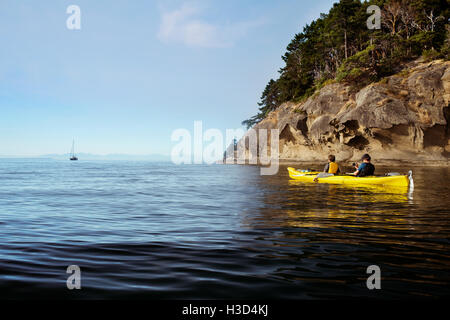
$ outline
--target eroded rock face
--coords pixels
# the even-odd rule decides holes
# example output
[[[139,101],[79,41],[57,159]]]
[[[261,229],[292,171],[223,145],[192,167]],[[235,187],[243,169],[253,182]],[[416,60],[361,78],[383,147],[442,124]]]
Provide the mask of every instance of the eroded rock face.
[[[306,101],[300,104],[286,103],[281,106],[253,128],[257,131],[261,129],[279,129],[280,159],[285,160],[312,161],[324,161],[330,152],[337,156],[338,161],[351,160],[358,160],[363,153],[370,153],[374,159],[391,160],[448,160],[450,156],[450,113],[449,109],[450,95],[450,61],[437,60],[430,63],[416,62],[407,70],[366,87],[355,94],[351,94],[350,87],[337,83],[326,86]]]

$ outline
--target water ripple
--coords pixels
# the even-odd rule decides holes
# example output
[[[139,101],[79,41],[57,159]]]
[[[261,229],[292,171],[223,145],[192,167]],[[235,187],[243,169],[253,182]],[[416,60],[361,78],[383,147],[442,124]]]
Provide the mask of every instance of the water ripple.
[[[450,170],[439,168],[415,168],[416,188],[412,197],[408,193],[324,185],[304,184],[289,181],[284,167],[277,176],[261,177],[256,166],[175,166],[171,164],[140,162],[104,162],[26,161],[0,160],[0,225],[3,240],[0,246],[0,294],[8,299],[45,298],[89,299],[98,298],[215,299],[240,298],[298,299],[374,297],[383,299],[419,297],[440,297],[449,295],[450,233],[450,217],[449,200],[441,195],[449,193]],[[380,265],[382,272],[382,293],[366,290],[366,267],[373,264]],[[79,265],[82,271],[82,291],[66,290],[67,265]]]

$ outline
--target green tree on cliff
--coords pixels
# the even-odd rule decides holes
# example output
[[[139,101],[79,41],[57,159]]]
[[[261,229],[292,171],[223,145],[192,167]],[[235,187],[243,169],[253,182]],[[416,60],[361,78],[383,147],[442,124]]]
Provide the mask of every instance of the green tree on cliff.
[[[257,104],[260,106],[259,113],[255,116],[249,119],[242,122],[242,125],[246,125],[248,129],[266,117],[268,113],[276,109],[280,103],[279,98],[279,91],[278,87],[277,82],[271,79],[267,85],[261,97],[261,101]]]
[[[304,27],[301,33],[296,34],[289,44],[282,58],[285,64],[279,71],[279,79],[269,81],[262,95],[258,114],[243,122],[247,127],[251,127],[265,118],[269,114],[285,101],[298,101],[311,95],[325,80],[334,79],[348,83],[357,87],[391,74],[399,70],[404,62],[414,59],[424,54],[434,57],[448,57],[449,47],[448,41],[449,11],[447,0],[373,0],[369,1],[349,0],[343,0],[333,5],[328,14],[321,14],[319,18]],[[382,10],[382,30],[368,30],[366,23],[369,16],[366,11],[370,5],[378,5]]]

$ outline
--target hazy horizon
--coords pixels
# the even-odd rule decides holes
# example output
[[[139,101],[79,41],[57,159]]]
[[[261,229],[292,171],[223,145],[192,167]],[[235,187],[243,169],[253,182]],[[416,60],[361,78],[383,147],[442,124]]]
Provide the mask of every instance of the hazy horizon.
[[[234,0],[225,2],[213,1],[120,1],[116,2],[80,0],[76,1],[38,2],[5,0],[0,3],[0,37],[3,41],[0,56],[0,155],[35,156],[54,153],[63,154],[70,151],[73,138],[76,143],[76,151],[95,154],[169,154],[174,144],[171,140],[172,131],[181,128],[193,131],[194,120],[203,121],[204,130],[211,128],[222,130],[243,128],[240,123],[257,112],[259,99],[268,81],[276,77],[283,64],[281,57],[293,36],[323,12],[327,12],[335,1],[323,0],[313,2],[288,0],[281,3],[266,0],[245,2]],[[81,12],[81,30],[69,30],[66,25],[68,5],[79,5]]]
[[[170,162],[170,155],[164,154],[152,153],[154,154],[123,154],[119,153],[103,154],[80,153],[75,154],[82,160],[86,160],[103,159],[107,160],[136,159],[164,159]],[[59,154],[54,154],[28,155],[0,155],[0,159],[18,159],[22,158],[37,159],[69,159],[71,153]]]

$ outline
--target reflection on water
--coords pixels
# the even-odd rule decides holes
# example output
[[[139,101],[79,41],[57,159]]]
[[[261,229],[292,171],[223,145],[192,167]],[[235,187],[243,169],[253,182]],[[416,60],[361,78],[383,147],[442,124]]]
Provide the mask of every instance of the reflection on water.
[[[266,204],[262,211],[262,216],[271,216],[271,219],[265,219],[266,226],[291,226],[321,228],[341,226],[346,227],[366,227],[372,223],[385,223],[384,228],[404,229],[408,221],[401,212],[414,208],[414,189],[407,187],[377,186],[362,186],[308,183],[287,178],[287,182],[281,182],[287,175],[280,174],[279,176],[269,178],[269,180],[281,180],[280,184],[287,184],[281,194],[275,192],[267,195],[264,200]],[[273,218],[279,212],[278,219]]]
[[[244,226],[255,229],[279,230],[276,237],[268,236],[279,249],[278,258],[282,257],[283,248],[295,248],[299,250],[298,254],[288,254],[289,258],[298,259],[299,265],[289,268],[283,268],[284,272],[279,275],[286,279],[318,283],[325,281],[330,285],[343,281],[348,290],[343,296],[367,296],[359,285],[350,285],[354,281],[348,276],[360,270],[360,275],[364,274],[363,267],[372,264],[380,265],[383,275],[383,297],[404,298],[408,296],[424,297],[448,295],[450,279],[449,238],[450,227],[449,174],[449,168],[414,168],[415,188],[356,187],[352,186],[305,183],[288,179],[283,167],[279,175],[274,177],[261,177],[262,184],[267,191],[263,200],[264,204],[256,214],[249,214],[244,221]],[[386,168],[378,167],[379,172],[402,171],[402,168]],[[340,286],[329,286],[330,291],[339,296]],[[313,288],[314,296],[324,296]],[[308,270],[308,261],[314,266]]]
[[[449,235],[450,229],[449,168],[414,168],[415,190],[306,183],[290,180],[284,166],[276,176],[259,176],[259,168],[251,166],[179,166],[142,162],[99,162],[25,161],[1,160],[0,166],[0,226],[2,233],[0,248],[0,290],[8,298],[189,298],[273,298],[282,299],[362,297],[397,298],[445,296],[449,294]],[[65,287],[66,269],[69,264],[78,264],[83,271],[82,291],[68,293]],[[378,292],[366,289],[366,268],[373,264],[380,266],[382,273],[382,290]],[[377,166],[377,172],[399,171],[404,172],[410,168],[384,168]]]
[[[345,185],[327,185],[326,195],[323,198],[323,203],[326,207],[321,209],[315,208],[307,208],[303,207],[301,211],[294,208],[286,211],[289,217],[288,225],[293,226],[318,228],[323,227],[334,227],[342,225],[349,227],[365,227],[369,224],[374,223],[379,223],[387,220],[391,223],[386,227],[396,229],[401,228],[405,228],[405,219],[391,208],[385,208],[389,204],[412,204],[412,196],[409,192],[409,188],[397,188],[378,186],[365,186],[357,187]],[[291,179],[289,183],[291,196],[287,200],[287,204],[295,207],[295,204],[303,200],[298,198],[297,190],[305,184]],[[384,212],[389,213],[389,217],[385,217]],[[310,221],[318,221],[324,225],[317,223],[313,223]],[[364,219],[364,224],[360,224],[361,219]]]

